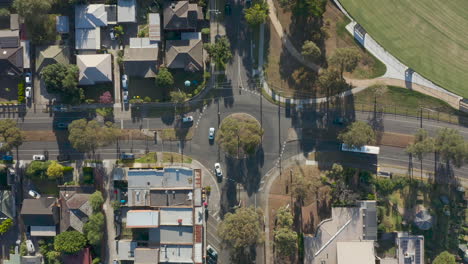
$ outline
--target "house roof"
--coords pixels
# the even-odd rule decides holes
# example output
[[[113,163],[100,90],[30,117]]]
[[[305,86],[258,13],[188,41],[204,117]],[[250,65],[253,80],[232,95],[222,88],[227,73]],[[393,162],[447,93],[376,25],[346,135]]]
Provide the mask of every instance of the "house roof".
[[[136,246],[137,248],[137,243],[136,241],[126,240],[118,240],[117,244],[117,255],[119,260],[133,260],[134,258],[134,253]]]
[[[79,76],[79,85],[93,85],[97,83],[104,82],[112,82],[112,69],[111,54],[92,54],[90,55],[77,55],[77,65],[80,71]]]
[[[62,257],[63,263],[70,264],[90,264],[92,263],[92,259],[91,255],[90,250],[89,248],[84,248],[84,249],[79,252],[79,253],[72,255],[68,255],[64,254]]]
[[[0,75],[9,75],[13,74],[18,76],[22,74],[23,70],[24,61],[23,60],[23,47],[19,46],[20,47],[12,48],[1,48],[0,51]]]
[[[162,245],[160,249],[160,256],[159,258],[160,262],[177,263],[193,263],[192,257],[193,253],[193,247],[189,245]]]
[[[163,226],[159,227],[160,240],[159,240],[161,244],[192,244],[193,242],[193,226]]]
[[[420,235],[419,236],[411,235],[403,232],[399,232],[396,239],[397,253],[398,263],[404,263],[421,264],[425,263],[424,252],[424,236]],[[413,262],[410,261],[414,258]]]
[[[158,43],[154,41],[152,41],[148,38],[130,38],[129,43],[130,44],[129,47],[132,48],[158,48]]]
[[[127,212],[127,219],[126,226],[129,228],[147,228],[158,227],[159,225],[159,211],[153,210],[131,210]]]
[[[149,46],[150,47],[146,47],[146,42],[142,43],[142,41],[137,38],[131,38],[130,43],[134,47],[126,48],[123,60],[124,60],[124,65],[125,73],[130,76],[136,76],[140,77],[147,78],[155,77],[157,72],[158,45],[149,44],[149,39],[147,38]]]
[[[36,48],[36,52],[37,56],[36,61],[36,71],[40,72],[42,68],[48,65],[57,63],[64,64],[69,64],[69,55],[70,57],[69,46],[50,45],[52,46],[41,46]]]
[[[19,31],[17,30],[12,30],[6,29],[8,30],[0,30],[0,47],[1,49],[10,48],[15,48],[19,46]]]
[[[56,236],[57,232],[56,230],[56,226],[54,225],[47,226],[43,226],[31,225],[31,230],[30,228],[31,234],[31,236],[42,236],[40,237],[47,236]]]
[[[148,14],[149,24],[149,36],[150,40],[155,41],[160,41],[161,39],[161,30],[160,17],[159,13],[150,13]]]
[[[172,207],[168,208],[160,208],[160,225],[175,226],[192,226],[193,224],[193,210],[191,207],[183,208],[175,207]]]
[[[107,26],[108,22],[107,21],[107,13],[105,9],[105,4],[92,4],[88,5],[75,5],[75,28],[85,28],[90,29],[98,27]]]
[[[130,188],[137,188],[139,187],[156,189],[161,188],[161,189],[174,188],[193,188],[193,170],[181,167],[172,167],[170,168],[164,168],[164,170],[148,169],[132,169],[127,172],[128,186]]]
[[[201,40],[192,39],[190,40],[174,40],[166,41],[166,64],[168,68],[172,68],[183,69],[193,71],[198,71],[203,69],[203,44]]]
[[[10,14],[10,29],[13,30],[19,30],[19,15],[17,14]]]
[[[146,248],[140,247],[135,249],[134,253],[135,257],[135,264],[146,264],[159,263],[159,249],[157,248]]]
[[[374,241],[353,241],[351,242],[337,242],[337,260],[338,258],[337,264],[375,264]]]
[[[107,13],[107,20],[108,24],[116,24],[117,22],[117,6],[115,5],[105,5],[105,10]]]
[[[15,217],[15,208],[14,199],[12,195],[12,192],[8,190],[0,190],[0,218],[2,218],[2,215],[7,217],[11,219]]]
[[[117,7],[117,19],[119,23],[122,22],[136,22],[136,5],[135,0],[118,0]]]
[[[187,1],[175,1],[171,2],[167,1],[164,7],[164,30],[196,30],[198,21],[203,18],[202,9],[196,4],[191,4]]]
[[[69,33],[69,17],[67,16],[57,16],[56,19],[56,31],[59,33]]]
[[[83,228],[84,224],[88,221],[89,217],[92,213],[92,208],[89,201],[90,194],[78,193],[71,191],[60,191],[60,202],[61,206],[60,211],[61,215],[60,222],[60,231],[62,232],[67,231],[70,227],[79,232],[83,232]]]
[[[100,32],[101,32],[100,27],[96,27],[98,28],[87,29],[77,28],[75,31],[75,49],[90,50],[95,50],[100,49],[101,45],[101,41]]]
[[[179,190],[176,189],[172,190],[151,190],[150,195],[150,205],[159,207],[162,206],[189,206],[193,204],[193,200],[189,200],[189,193],[193,193],[192,190]]]
[[[24,199],[21,211],[21,216],[25,225],[28,226],[52,226],[57,223],[57,219],[56,215],[54,211],[56,207],[55,203],[56,199],[52,197],[42,197],[38,199]]]

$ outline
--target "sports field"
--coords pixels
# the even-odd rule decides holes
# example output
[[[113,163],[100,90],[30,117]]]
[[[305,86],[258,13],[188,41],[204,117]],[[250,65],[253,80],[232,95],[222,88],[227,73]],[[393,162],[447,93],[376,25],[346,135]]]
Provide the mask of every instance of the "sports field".
[[[468,0],[343,0],[339,1],[352,17],[365,28],[368,33],[388,51],[405,64],[428,79],[444,88],[462,96],[468,99]]]

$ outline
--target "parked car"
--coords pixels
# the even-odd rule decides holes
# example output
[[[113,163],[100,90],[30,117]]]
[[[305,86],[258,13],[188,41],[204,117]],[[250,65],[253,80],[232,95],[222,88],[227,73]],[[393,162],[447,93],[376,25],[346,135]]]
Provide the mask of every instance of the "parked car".
[[[342,126],[346,125],[348,122],[347,118],[343,117],[338,117],[333,120],[333,124],[337,125]]]
[[[11,155],[4,155],[2,158],[2,160],[7,161],[13,161],[13,156]]]
[[[44,161],[46,160],[45,155],[33,155],[33,160],[36,161]]]
[[[33,190],[29,190],[28,193],[30,196],[36,199],[42,198],[41,197],[41,195],[37,192]]]
[[[64,105],[54,105],[52,108],[53,111],[56,112],[65,112],[69,109]]]
[[[32,89],[29,85],[27,88],[26,86],[25,93],[26,98],[30,99],[32,95]]]
[[[182,120],[183,123],[188,123],[193,122],[193,116],[185,116],[187,117],[183,117]]]
[[[131,153],[127,153],[123,152],[122,154],[121,152],[121,159],[124,160],[131,160],[135,159],[135,155]]]
[[[35,249],[33,244],[31,240],[27,240],[26,242],[26,246],[29,254],[33,255],[35,253]]]
[[[62,161],[66,161],[70,160],[70,155],[68,154],[60,154],[58,155],[57,156],[57,161],[61,162]]]
[[[379,176],[383,177],[392,178],[393,174],[390,172],[385,171],[381,171],[379,170],[377,174]]]
[[[32,74],[30,72],[26,72],[28,73],[25,73],[25,83],[29,85],[32,83]]]
[[[215,128],[211,127],[209,129],[209,137],[208,135],[209,140],[213,140],[215,135]]]
[[[56,127],[59,129],[68,129],[68,125],[70,124],[61,122],[59,123],[57,123]]]
[[[215,166],[215,173],[218,178],[222,178],[223,176],[222,170],[220,164],[221,163],[215,163],[214,168]]]
[[[111,40],[115,40],[116,38],[115,37],[115,33],[113,28],[111,28],[110,31],[110,36]]]
[[[226,5],[225,3],[225,15],[231,15],[232,11],[231,6],[228,2]]]
[[[208,245],[207,248],[207,253],[208,257],[213,258],[211,259],[217,260],[218,257],[218,253],[217,252],[212,246]]]
[[[127,91],[128,89],[128,76],[125,74],[124,73],[121,77],[122,87],[124,91]]]
[[[124,104],[128,104],[129,100],[128,99],[128,91],[125,91],[124,89],[123,94],[123,100]]]

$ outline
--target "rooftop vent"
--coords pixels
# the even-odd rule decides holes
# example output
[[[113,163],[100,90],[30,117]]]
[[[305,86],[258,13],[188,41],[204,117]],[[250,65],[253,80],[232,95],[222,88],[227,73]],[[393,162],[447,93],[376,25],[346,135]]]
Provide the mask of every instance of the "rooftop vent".
[[[193,198],[193,194],[194,193],[190,192],[188,194],[188,199],[190,202]]]

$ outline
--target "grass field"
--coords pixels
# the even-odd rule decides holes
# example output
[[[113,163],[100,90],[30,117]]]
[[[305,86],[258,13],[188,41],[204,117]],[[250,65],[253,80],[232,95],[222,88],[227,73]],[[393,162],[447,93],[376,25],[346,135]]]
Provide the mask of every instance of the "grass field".
[[[398,58],[405,64],[435,83],[461,96],[468,97],[468,90],[465,85],[468,81],[468,36],[467,32],[468,24],[468,1],[464,0],[437,1],[383,0],[341,0],[340,2],[356,21],[361,24],[374,39],[382,45],[385,49]]]

